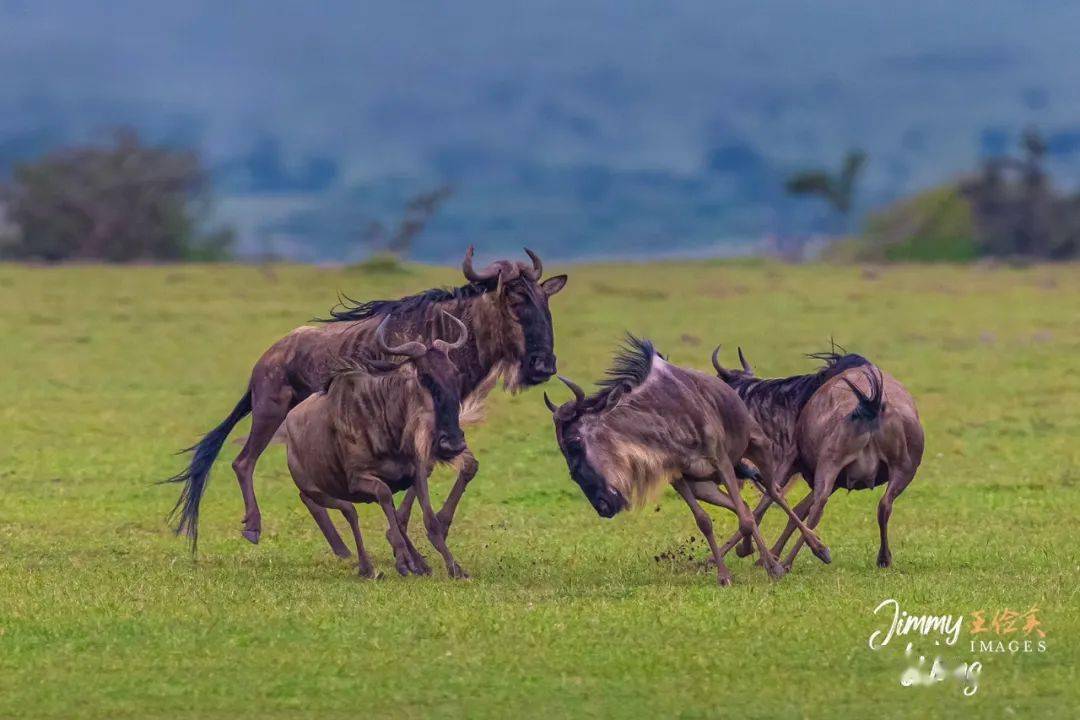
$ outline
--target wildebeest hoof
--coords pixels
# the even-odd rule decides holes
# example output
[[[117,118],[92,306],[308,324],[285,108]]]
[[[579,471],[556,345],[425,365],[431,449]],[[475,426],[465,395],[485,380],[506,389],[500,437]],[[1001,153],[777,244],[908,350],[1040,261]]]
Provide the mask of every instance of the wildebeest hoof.
[[[333,548],[333,551],[336,556],[340,558],[347,559],[351,557],[352,553],[348,549],[344,547],[338,548]]]
[[[719,574],[718,577],[718,584],[722,587],[727,587],[732,585],[732,576],[729,574]]]
[[[259,530],[243,530],[242,535],[245,539],[252,543],[258,545],[261,533]]]
[[[411,556],[411,565],[416,568],[415,573],[423,575],[430,575],[432,571],[430,566],[422,554],[416,553]]]
[[[448,573],[452,579],[469,579],[470,575],[458,564],[455,562],[452,566],[448,568]]]
[[[892,562],[891,556],[879,556],[877,562],[878,567],[883,569],[891,567]]]
[[[813,551],[816,557],[818,557],[823,563],[827,564],[831,563],[831,555],[828,547],[823,545],[820,550],[815,550]]]
[[[770,578],[774,580],[778,580],[784,576],[787,572],[787,571],[783,565],[777,562],[772,562],[767,565],[766,570]]]
[[[366,579],[377,579],[380,577],[380,573],[372,566],[368,565],[359,567],[359,577]]]

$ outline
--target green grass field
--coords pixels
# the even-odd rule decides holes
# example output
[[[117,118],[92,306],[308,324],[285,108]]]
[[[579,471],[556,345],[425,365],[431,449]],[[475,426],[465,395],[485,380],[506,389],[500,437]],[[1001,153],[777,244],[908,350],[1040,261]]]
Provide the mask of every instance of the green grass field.
[[[452,269],[416,267],[392,275],[310,267],[0,267],[0,717],[683,717],[1076,717],[1080,711],[1080,557],[1080,266],[1018,269],[950,266],[844,267],[699,263],[568,267],[570,285],[553,302],[560,370],[586,385],[599,378],[625,328],[652,338],[673,362],[705,368],[713,344],[723,342],[728,363],[741,343],[762,375],[792,374],[815,366],[802,356],[835,340],[870,357],[907,384],[918,402],[928,436],[921,473],[896,504],[891,527],[894,568],[876,568],[878,491],[835,495],[820,527],[834,559],[827,567],[805,552],[790,575],[774,583],[748,559],[730,558],[735,586],[718,588],[690,514],[670,490],[656,506],[608,521],[598,518],[569,478],[538,388],[514,397],[493,393],[486,423],[468,431],[481,466],[454,523],[450,546],[474,579],[452,582],[436,561],[432,578],[397,577],[377,507],[360,507],[369,547],[386,579],[362,582],[351,563],[333,558],[294,490],[279,445],[264,455],[255,479],[263,514],[263,542],[253,547],[239,536],[242,501],[229,465],[240,446],[228,442],[206,493],[198,562],[163,522],[180,488],[152,484],[182,467],[174,453],[221,420],[241,395],[252,363],[277,337],[330,307],[338,290],[363,298],[395,296],[461,279]],[[866,639],[885,622],[871,611],[888,597],[912,613],[967,615],[955,648],[916,637],[916,648],[947,663],[982,662],[978,693],[965,698],[958,683],[902,688],[903,640],[871,652]],[[972,611],[1026,610],[1035,604],[1046,635],[1045,653],[972,653]],[[713,511],[724,538],[735,526],[733,515]],[[431,561],[438,559],[414,522],[412,534]],[[781,518],[770,513],[764,534],[775,538]],[[447,470],[432,482],[439,497],[449,486]],[[568,392],[555,382],[546,388],[560,401]]]

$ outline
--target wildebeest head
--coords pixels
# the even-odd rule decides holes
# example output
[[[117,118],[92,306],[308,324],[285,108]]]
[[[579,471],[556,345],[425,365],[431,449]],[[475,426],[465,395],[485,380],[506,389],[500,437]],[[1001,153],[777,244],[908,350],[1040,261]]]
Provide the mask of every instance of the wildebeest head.
[[[464,276],[471,282],[491,286],[494,290],[493,297],[503,320],[509,327],[510,333],[505,333],[523,346],[516,349],[520,355],[520,366],[518,374],[520,384],[528,386],[546,382],[557,370],[552,321],[548,299],[563,289],[567,280],[567,275],[558,275],[541,282],[542,262],[536,254],[526,248],[525,252],[531,260],[531,265],[503,260],[497,261],[478,271],[474,269],[472,260],[474,248],[469,246],[462,265]]]
[[[545,392],[544,399],[553,416],[557,441],[566,461],[572,478],[579,486],[598,514],[609,519],[628,506],[628,501],[604,476],[590,460],[588,423],[589,411],[593,409],[581,388],[560,374],[559,378],[574,392],[574,399],[556,407]]]
[[[429,346],[419,341],[406,342],[396,346],[390,346],[385,335],[390,317],[384,319],[377,330],[376,337],[379,348],[387,354],[406,356],[415,368],[419,383],[431,397],[435,420],[433,451],[440,460],[450,460],[466,449],[466,442],[459,423],[461,404],[459,371],[449,358],[448,353],[465,345],[468,334],[465,324],[459,319],[443,311],[445,318],[458,329],[458,338],[452,342],[437,338]]]
[[[714,350],[711,357],[712,363],[716,371],[718,377],[726,382],[730,385],[737,385],[741,381],[751,380],[756,378],[755,372],[747,360],[741,348],[738,348],[738,355],[742,369],[738,370],[727,369],[719,363],[718,356],[720,349],[719,344]]]

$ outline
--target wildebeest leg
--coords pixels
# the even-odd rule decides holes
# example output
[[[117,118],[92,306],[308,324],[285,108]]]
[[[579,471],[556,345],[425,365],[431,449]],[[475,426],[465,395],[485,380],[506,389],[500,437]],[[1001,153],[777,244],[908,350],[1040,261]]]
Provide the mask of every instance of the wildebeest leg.
[[[787,525],[779,538],[773,548],[773,553],[779,557],[790,537],[794,532],[796,528],[794,523],[789,519]],[[805,519],[808,513],[813,500],[813,495],[811,491],[794,509],[794,512],[801,518]]]
[[[377,575],[370,559],[365,550],[356,510],[351,503],[336,499],[335,504],[345,517],[352,530],[359,560],[359,576],[372,579]]]
[[[752,538],[749,536],[744,536],[738,531],[725,544],[720,550],[725,554],[742,539],[736,551],[737,556],[745,557],[753,553]],[[754,510],[755,521],[759,527],[766,512],[773,502],[772,498],[766,492]],[[790,468],[784,473],[777,474],[777,478],[787,477],[786,483],[780,491],[785,497],[796,480],[790,473]]]
[[[389,487],[377,477],[369,473],[351,474],[349,480],[349,487],[351,492],[374,496],[386,516],[389,528],[387,532],[387,538],[394,552],[396,570],[403,576],[410,573],[421,574],[408,551],[404,538],[399,526],[393,500],[393,494]]]
[[[478,471],[478,462],[467,448],[459,457],[460,467],[458,476],[442,507],[437,514],[447,534],[455,516],[457,507],[469,482],[474,478]],[[415,496],[414,490],[410,487],[398,510],[399,522],[403,529],[407,528],[413,500]]]
[[[733,547],[737,544],[736,555],[739,557],[745,557],[753,553],[752,537],[741,534],[741,531],[737,531],[721,548],[721,552],[725,554]],[[761,499],[753,512],[756,524],[760,525],[765,513],[773,502],[770,496],[766,493]]]
[[[455,578],[468,578],[468,575],[454,559],[445,541],[446,537],[446,530],[437,516],[432,506],[428,489],[428,476],[431,470],[421,468],[417,475],[414,485],[417,497],[420,503],[428,539],[443,557],[449,576]]]
[[[771,578],[776,579],[783,576],[785,572],[770,551],[761,534],[753,514],[739,493],[739,484],[733,467],[728,463],[722,462],[718,470],[739,519],[739,529],[742,534],[752,536],[755,544],[758,548],[764,567]]]
[[[799,516],[794,513],[784,497],[787,487],[781,490],[777,484],[782,481],[786,483],[791,479],[791,466],[785,463],[782,467],[776,467],[772,457],[772,444],[765,437],[754,434],[751,438],[745,456],[759,467],[764,477],[763,487],[772,501],[781,507],[788,516],[790,522],[794,522],[804,540],[810,547],[813,554],[826,564],[832,561],[829,550]],[[784,473],[778,474],[778,469]]]
[[[423,555],[419,552],[410,539],[407,529],[415,496],[415,487],[409,487],[396,512],[399,527],[414,564],[420,569],[420,574],[427,575],[431,573],[431,569]]]
[[[672,482],[673,487],[685,501],[693,514],[699,528],[708,543],[713,554],[713,559],[717,567],[717,581],[722,586],[730,586],[732,582],[732,576],[721,555],[714,535],[712,521],[707,512],[700,506],[690,485],[683,478]]]
[[[415,487],[409,487],[406,492],[397,510],[398,522],[403,531],[407,530],[408,525],[411,515],[412,507],[415,497]]]
[[[337,532],[325,508],[320,505],[301,491],[300,497],[326,538],[329,542],[334,553],[339,557],[346,558],[350,557],[351,553]]]
[[[264,451],[285,418],[294,401],[294,392],[285,382],[283,377],[276,382],[253,384],[252,395],[253,406],[251,431],[243,448],[232,464],[243,495],[245,506],[242,535],[253,544],[258,544],[261,533],[261,515],[253,489],[253,474],[258,459]],[[328,537],[332,547],[335,543]],[[340,536],[336,539],[341,542]]]
[[[814,474],[813,489],[811,495],[811,505],[807,514],[806,525],[810,528],[815,528],[821,520],[825,505],[830,496],[839,473],[842,467],[819,466]],[[804,542],[805,536],[799,536],[792,550],[783,564],[790,570],[796,557]]]
[[[466,449],[459,457],[460,465],[458,476],[453,486],[437,516],[446,534],[448,533],[456,512],[457,507],[468,484],[474,478],[478,471],[478,463],[470,450]]]
[[[719,488],[715,481],[699,481],[692,484],[692,489],[696,498],[705,502],[728,509],[738,516],[739,512],[735,503],[728,495]],[[744,536],[740,528],[724,547],[720,548],[720,553],[723,557],[729,549]],[[768,561],[773,566],[770,573],[776,573],[776,578],[784,574],[775,557],[770,555]],[[761,564],[766,565],[765,555],[763,555]],[[752,537],[752,532],[748,536]]]
[[[888,525],[891,515],[893,502],[904,490],[913,478],[914,473],[907,470],[890,470],[889,481],[885,492],[879,504],[877,513],[880,532],[880,548],[877,563],[880,568],[889,568],[892,562],[892,557],[888,541]]]

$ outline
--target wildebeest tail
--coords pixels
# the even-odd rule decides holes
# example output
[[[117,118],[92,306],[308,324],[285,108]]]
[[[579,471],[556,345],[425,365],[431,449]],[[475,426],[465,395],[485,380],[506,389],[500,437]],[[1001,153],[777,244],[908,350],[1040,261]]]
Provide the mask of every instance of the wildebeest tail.
[[[862,370],[869,383],[869,395],[863,392],[845,377],[841,378],[849,387],[858,400],[858,404],[848,418],[853,422],[857,422],[875,426],[879,421],[884,407],[884,398],[883,378],[880,371],[871,366]]]
[[[203,437],[197,444],[182,451],[192,453],[192,457],[186,470],[170,478],[165,482],[184,482],[184,487],[177,502],[169,515],[170,522],[178,517],[175,529],[176,535],[185,534],[190,537],[192,552],[196,551],[198,530],[199,508],[212,466],[230,432],[238,422],[252,411],[252,398],[250,388],[237,404],[228,417]]]

